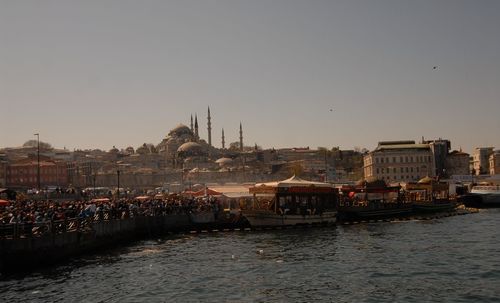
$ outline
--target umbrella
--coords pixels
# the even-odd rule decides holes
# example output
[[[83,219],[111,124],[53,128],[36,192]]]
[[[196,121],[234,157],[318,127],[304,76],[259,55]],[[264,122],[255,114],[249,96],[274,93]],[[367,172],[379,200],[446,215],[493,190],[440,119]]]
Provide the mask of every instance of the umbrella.
[[[9,201],[0,199],[0,206],[9,206],[10,204],[10,202]]]

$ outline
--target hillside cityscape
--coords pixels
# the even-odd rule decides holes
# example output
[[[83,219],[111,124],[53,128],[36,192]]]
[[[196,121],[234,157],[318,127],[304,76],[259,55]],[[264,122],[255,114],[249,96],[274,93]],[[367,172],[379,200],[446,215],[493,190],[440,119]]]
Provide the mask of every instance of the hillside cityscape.
[[[208,108],[206,124],[207,138],[200,138],[198,118],[191,115],[189,126],[180,124],[171,129],[161,141],[155,144],[145,143],[139,147],[112,148],[106,151],[98,149],[76,150],[58,149],[43,141],[43,134],[35,134],[35,139],[28,140],[23,146],[0,148],[0,187],[18,190],[38,190],[106,188],[123,188],[144,191],[159,188],[163,191],[175,192],[184,190],[198,184],[254,183],[282,179],[295,175],[312,180],[343,184],[353,183],[361,179],[379,179],[391,183],[414,182],[427,177],[469,182],[476,176],[500,174],[500,151],[490,147],[476,147],[472,155],[452,148],[451,140],[443,139],[419,140],[383,141],[372,151],[362,148],[343,150],[337,147],[310,147],[264,148],[257,145],[245,145],[243,125],[239,125],[239,141],[227,143],[223,129],[216,132],[211,129],[210,107]]]

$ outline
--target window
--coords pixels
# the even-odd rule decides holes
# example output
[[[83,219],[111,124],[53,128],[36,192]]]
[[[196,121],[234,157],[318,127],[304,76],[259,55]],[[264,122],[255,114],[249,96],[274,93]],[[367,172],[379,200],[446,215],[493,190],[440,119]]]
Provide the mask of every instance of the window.
[[[416,171],[418,174],[419,170],[419,167],[416,167]]]
[[[381,168],[382,172],[383,175],[385,173],[385,169],[383,168]]]
[[[408,156],[405,156],[405,163],[409,162],[408,161]]]
[[[411,167],[410,170],[413,174],[413,167]]]
[[[396,173],[396,168],[393,168],[393,173]]]
[[[402,166],[400,169],[401,174],[402,173],[404,172],[404,168]]]
[[[403,156],[400,156],[400,162],[403,163]]]
[[[409,168],[407,166],[406,168],[406,173],[410,172],[409,171]]]
[[[377,165],[379,163],[379,159],[377,158],[375,158]]]
[[[384,163],[384,158],[382,158],[380,159],[381,163]]]
[[[377,168],[376,171],[377,174],[379,174],[379,168]]]
[[[396,157],[393,157],[392,160],[393,163],[396,163]]]

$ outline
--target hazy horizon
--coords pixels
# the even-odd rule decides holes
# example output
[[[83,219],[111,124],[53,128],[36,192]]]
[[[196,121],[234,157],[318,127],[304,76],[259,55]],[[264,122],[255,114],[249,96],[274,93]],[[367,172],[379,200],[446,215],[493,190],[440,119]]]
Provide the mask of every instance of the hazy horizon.
[[[500,1],[468,1],[464,0],[412,1],[387,0],[373,1],[275,1],[78,1],[0,1],[0,105],[4,114],[0,120],[0,148],[20,146],[39,132],[41,140],[59,148],[78,149],[97,148],[101,149],[137,147],[145,143],[158,144],[179,122],[189,126],[190,116],[197,114],[201,138],[207,139],[206,120],[208,105],[212,115],[212,144],[221,147],[221,129],[225,128],[226,146],[239,139],[239,122],[243,124],[245,146],[257,144],[263,148],[298,147],[375,148],[378,142],[391,140],[450,139],[453,149],[462,149],[470,154],[475,147],[488,146],[500,148],[499,139],[494,130],[500,130]]]

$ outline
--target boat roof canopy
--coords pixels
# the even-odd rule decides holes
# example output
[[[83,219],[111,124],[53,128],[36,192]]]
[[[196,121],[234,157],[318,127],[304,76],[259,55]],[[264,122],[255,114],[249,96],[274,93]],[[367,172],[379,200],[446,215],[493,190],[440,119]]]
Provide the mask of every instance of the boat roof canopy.
[[[287,188],[306,188],[310,189],[315,188],[327,189],[329,188],[333,190],[335,188],[332,184],[321,182],[310,181],[304,180],[294,175],[290,178],[285,180],[280,181],[276,181],[264,183],[258,183],[254,186],[249,189],[250,193],[265,193],[276,192],[280,189]]]

